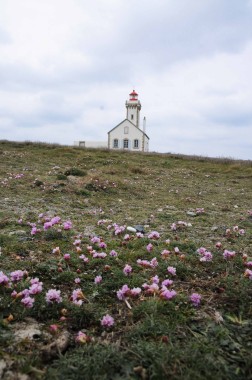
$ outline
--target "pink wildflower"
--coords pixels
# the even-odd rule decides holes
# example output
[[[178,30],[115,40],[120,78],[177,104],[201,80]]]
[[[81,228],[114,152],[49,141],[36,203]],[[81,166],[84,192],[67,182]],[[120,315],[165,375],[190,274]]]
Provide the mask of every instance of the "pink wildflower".
[[[43,226],[43,227],[45,231],[52,227],[52,223],[49,221],[50,222],[45,222]]]
[[[89,262],[89,258],[87,257],[83,254],[78,257],[83,260],[84,263],[88,263]]]
[[[21,270],[17,270],[10,273],[10,275],[11,281],[16,282],[20,281],[20,279],[21,281],[25,273],[26,272]]]
[[[150,239],[158,240],[160,238],[160,234],[156,231],[152,231],[148,236],[149,240]]]
[[[130,291],[130,295],[133,297],[134,297],[138,296],[141,292],[141,288],[137,287],[136,288],[132,288]]]
[[[215,245],[216,248],[219,249],[222,247],[222,243],[221,242],[217,242]]]
[[[22,304],[27,308],[32,308],[33,306],[33,302],[34,304],[35,299],[30,297],[31,296],[26,296],[28,297],[24,297],[21,301]]]
[[[201,301],[201,295],[197,293],[193,293],[190,297],[190,300],[194,306],[197,306],[195,307],[199,306],[199,305]]]
[[[73,243],[74,246],[79,246],[81,244],[81,240],[80,239],[76,239]]]
[[[161,254],[163,257],[167,257],[172,253],[170,251],[165,249],[165,250],[162,251]]]
[[[67,221],[63,223],[63,229],[66,230],[70,230],[72,227],[72,222],[71,221]]]
[[[168,266],[167,270],[171,275],[176,276],[176,268],[171,266]]]
[[[104,249],[108,248],[107,247],[107,246],[105,242],[100,242],[99,244],[99,248]]]
[[[123,272],[126,276],[130,275],[132,271],[132,267],[130,265],[126,264],[123,270]]]
[[[225,260],[226,259],[227,260],[233,258],[235,256],[236,252],[234,251],[224,250],[223,256]]]
[[[110,256],[115,257],[119,256],[118,255],[116,251],[113,250],[110,252]]]
[[[174,251],[177,255],[180,251],[178,247],[174,247]]]
[[[9,283],[9,279],[1,270],[0,272],[0,285],[6,285]]]
[[[150,252],[153,250],[153,246],[150,242],[146,247],[147,251]]]
[[[62,219],[58,216],[56,216],[52,218],[50,222],[51,222],[52,225],[58,224],[61,220]]]
[[[81,306],[83,302],[82,300],[85,299],[84,295],[81,289],[80,288],[78,289],[73,290],[71,297],[72,302],[76,305],[79,306]]]
[[[93,254],[93,258],[104,258],[108,255],[104,252],[94,252]]]
[[[124,240],[127,241],[131,240],[130,239],[130,235],[129,234],[125,234],[124,236]]]
[[[102,282],[102,276],[98,275],[99,276],[96,276],[94,280],[95,284],[98,284]]]
[[[38,231],[36,227],[32,227],[31,234],[31,235],[35,235]]]
[[[77,335],[75,339],[76,343],[83,344],[87,343],[91,341],[91,338],[87,335],[81,331],[80,330],[77,334]]]
[[[92,238],[91,237],[91,242],[92,244],[96,244],[101,242],[101,239],[99,237],[95,236]]]
[[[54,289],[50,289],[46,294],[46,302],[49,303],[58,303],[62,302],[61,291],[59,290]]]
[[[162,286],[168,287],[169,286],[173,284],[173,280],[167,279],[162,282]]]
[[[61,248],[57,247],[53,249],[52,252],[52,253],[59,254],[60,254],[60,249]]]
[[[69,261],[71,257],[70,254],[64,254],[64,256],[63,256],[66,261]]]
[[[252,279],[252,270],[248,269],[246,269],[244,275],[244,277],[248,277],[251,281]]]
[[[159,284],[159,280],[160,282],[158,275],[155,275],[155,276],[151,278],[152,283]]]
[[[29,293],[33,295],[41,293],[43,288],[42,289],[43,283],[41,282],[35,282],[37,283],[33,283],[29,288]]]
[[[126,285],[121,286],[123,287],[117,291],[117,298],[120,300],[124,300],[129,294],[130,296],[130,290],[128,286],[129,285],[124,284]]]
[[[177,293],[176,292],[176,291],[172,289],[173,290],[169,290],[165,288],[164,287],[161,291],[160,296],[162,299],[169,300],[175,297]]]
[[[108,314],[104,316],[103,317],[101,320],[101,325],[104,327],[110,327],[114,325],[114,318],[112,317]]]
[[[75,278],[74,282],[77,284],[79,284],[81,281],[81,279],[79,278]]]

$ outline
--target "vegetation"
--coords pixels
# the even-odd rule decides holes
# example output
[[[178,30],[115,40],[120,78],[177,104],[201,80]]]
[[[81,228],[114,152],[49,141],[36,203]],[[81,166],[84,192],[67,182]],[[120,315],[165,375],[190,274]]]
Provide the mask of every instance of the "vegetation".
[[[251,190],[252,162],[228,159],[151,153],[147,154],[79,148],[38,143],[13,143],[4,140],[0,144],[0,193],[2,201],[0,215],[0,376],[5,380],[15,378],[42,379],[177,379],[252,379],[252,239],[252,194]]]

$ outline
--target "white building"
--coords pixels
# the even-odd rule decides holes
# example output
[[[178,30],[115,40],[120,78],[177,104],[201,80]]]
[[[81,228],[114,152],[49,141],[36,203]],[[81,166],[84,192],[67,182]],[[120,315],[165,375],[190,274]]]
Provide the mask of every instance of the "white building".
[[[143,122],[143,129],[140,129],[140,116],[141,104],[138,99],[138,95],[134,90],[129,94],[130,98],[126,102],[126,118],[120,123],[108,132],[108,149],[123,149],[127,150],[148,152],[149,148],[149,138],[145,132],[146,120],[144,117]]]

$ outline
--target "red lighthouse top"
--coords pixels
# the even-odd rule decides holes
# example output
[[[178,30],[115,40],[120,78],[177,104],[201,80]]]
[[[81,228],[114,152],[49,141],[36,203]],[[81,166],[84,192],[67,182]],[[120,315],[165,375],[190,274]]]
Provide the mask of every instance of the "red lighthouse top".
[[[130,95],[130,101],[134,101],[138,100],[137,97],[138,99],[138,95],[135,91],[134,89],[129,95]]]

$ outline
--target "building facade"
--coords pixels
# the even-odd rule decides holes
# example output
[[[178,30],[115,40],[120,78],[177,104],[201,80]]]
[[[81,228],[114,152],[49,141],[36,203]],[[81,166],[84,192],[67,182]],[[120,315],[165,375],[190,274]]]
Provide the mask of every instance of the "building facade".
[[[129,95],[129,100],[126,101],[126,118],[120,123],[108,132],[108,148],[117,150],[120,149],[135,151],[149,152],[149,138],[145,132],[146,124],[146,118],[143,119],[143,129],[140,128],[140,116],[141,104],[138,98],[138,94],[133,90]]]

